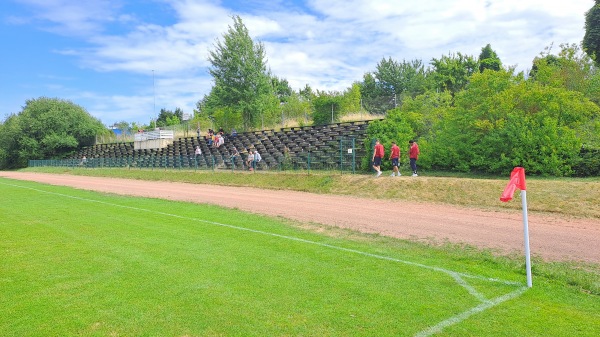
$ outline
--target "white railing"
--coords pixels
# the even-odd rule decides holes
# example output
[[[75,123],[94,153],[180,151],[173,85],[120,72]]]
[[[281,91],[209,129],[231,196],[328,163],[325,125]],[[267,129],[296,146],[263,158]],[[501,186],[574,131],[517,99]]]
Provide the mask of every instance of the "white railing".
[[[157,130],[159,131],[140,132],[135,134],[135,141],[144,141],[148,140],[165,139],[173,139],[174,137],[174,131],[172,130]]]

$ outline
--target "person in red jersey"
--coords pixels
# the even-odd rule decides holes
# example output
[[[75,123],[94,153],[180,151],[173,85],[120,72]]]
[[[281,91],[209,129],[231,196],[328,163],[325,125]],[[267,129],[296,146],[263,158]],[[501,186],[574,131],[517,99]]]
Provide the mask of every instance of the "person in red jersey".
[[[410,139],[409,144],[410,144],[409,153],[410,165],[413,172],[412,177],[417,177],[418,176],[417,171],[417,167],[416,162],[420,153],[419,148],[417,143]]]
[[[393,171],[391,175],[392,177],[397,176],[401,176],[401,174],[399,171],[399,165],[400,149],[396,144],[396,142],[392,142],[391,152],[390,155],[389,160],[390,158],[393,170]]]
[[[373,160],[373,167],[377,172],[376,177],[379,177],[382,173],[380,167],[381,165],[381,161],[384,156],[384,152],[385,152],[383,145],[379,143],[381,142],[377,138],[376,143],[376,144],[374,148],[373,157],[372,162]]]

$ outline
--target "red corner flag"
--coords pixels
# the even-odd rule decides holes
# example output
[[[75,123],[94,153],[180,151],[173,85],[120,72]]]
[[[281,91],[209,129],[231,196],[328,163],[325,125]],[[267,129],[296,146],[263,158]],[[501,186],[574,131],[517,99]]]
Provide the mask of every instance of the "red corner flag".
[[[523,167],[515,167],[511,173],[510,181],[505,188],[500,198],[501,202],[507,202],[512,200],[514,192],[518,188],[523,191],[526,190],[525,172]]]

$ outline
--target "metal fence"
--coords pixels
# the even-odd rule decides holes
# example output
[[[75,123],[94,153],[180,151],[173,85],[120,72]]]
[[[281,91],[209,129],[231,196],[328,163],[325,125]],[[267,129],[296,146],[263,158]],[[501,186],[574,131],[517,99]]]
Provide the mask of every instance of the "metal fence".
[[[340,142],[339,157],[327,156],[317,153],[306,152],[299,155],[285,155],[273,156],[266,154],[260,162],[248,162],[246,153],[233,157],[208,155],[190,156],[157,156],[153,155],[98,158],[51,160],[29,160],[29,167],[65,167],[75,169],[116,168],[136,169],[189,170],[222,170],[240,171],[249,170],[251,166],[254,171],[307,171],[316,170],[339,171],[343,173],[355,173],[359,170],[362,157],[358,156],[353,139],[346,142]]]

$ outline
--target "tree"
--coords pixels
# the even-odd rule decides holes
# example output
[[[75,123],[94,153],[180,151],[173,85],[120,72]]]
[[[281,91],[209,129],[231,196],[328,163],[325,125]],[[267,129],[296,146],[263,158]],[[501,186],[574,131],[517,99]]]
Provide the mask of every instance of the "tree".
[[[286,79],[281,79],[275,76],[274,75],[271,79],[271,80],[273,87],[275,93],[279,99],[280,102],[287,102],[288,98],[293,95],[293,91],[288,82]]]
[[[170,110],[163,108],[161,109],[157,119],[157,126],[163,127],[166,126],[176,125],[180,124],[183,119],[183,111],[181,108],[177,107],[174,112]]]
[[[550,54],[551,47],[546,47],[544,51],[539,56],[534,59],[532,68],[530,74],[530,80],[538,82],[541,84],[559,88],[581,92],[588,98],[596,103],[600,103],[600,72],[598,68],[587,54],[576,44],[560,44],[561,51],[556,55]]]
[[[399,105],[405,97],[414,97],[425,92],[427,87],[426,74],[424,66],[420,60],[404,61],[398,62],[390,58],[386,59],[384,58],[377,64],[376,71],[364,75],[360,88],[365,107],[371,112],[382,113]]]
[[[269,120],[275,117],[279,101],[274,92],[270,74],[267,69],[264,45],[260,42],[256,43],[252,40],[247,29],[239,16],[233,16],[233,26],[229,26],[227,33],[222,36],[222,40],[217,40],[214,50],[210,51],[209,56],[210,67],[208,72],[213,76],[214,85],[209,95],[204,98],[200,105],[200,110],[211,116],[218,110],[227,111],[232,114],[240,115],[240,119],[234,118],[232,120],[241,120],[241,125],[230,125],[230,127],[240,127],[245,130],[259,125],[262,119]]]
[[[384,120],[380,121],[375,121],[369,124],[367,141],[365,144],[367,151],[372,151],[371,139],[379,138],[387,149],[392,141],[396,141],[401,148],[407,144],[409,140],[413,139],[417,140],[421,149],[428,153],[429,144],[436,142],[439,123],[445,119],[451,107],[452,97],[448,91],[440,92],[429,91],[414,98],[407,97],[401,106],[395,109],[389,110]],[[433,158],[429,156],[425,156],[419,160],[421,166],[425,168],[431,167],[431,162]],[[384,163],[384,167],[389,166]]]
[[[411,127],[409,122],[400,114],[392,112],[398,110],[392,110],[388,116],[384,119],[371,122],[368,127],[367,130],[368,137],[366,137],[363,144],[366,151],[370,155],[363,157],[362,166],[363,167],[370,169],[371,165],[370,164],[371,156],[373,153],[373,140],[379,139],[386,149],[391,149],[391,142],[396,142],[401,149],[410,140],[415,138],[415,132]],[[391,169],[391,165],[390,161],[386,160],[382,162],[382,170],[386,170]],[[401,157],[406,155],[401,153]]]
[[[307,84],[306,84],[304,88],[299,90],[298,94],[305,100],[309,101],[313,99],[315,96],[315,95],[311,87]]]
[[[289,120],[293,120],[297,121],[301,125],[306,125],[308,121],[312,116],[312,109],[311,100],[307,99],[299,93],[292,91],[291,95],[287,97],[285,103],[280,106],[285,117],[285,121]]]
[[[523,77],[504,70],[494,72],[477,73],[472,76],[469,87],[455,96],[455,105],[442,121],[441,130],[436,136],[436,143],[431,150],[431,156],[435,161],[434,166],[445,169],[492,173],[509,172],[515,166],[523,166],[529,172],[533,174],[562,176],[571,175],[582,145],[586,140],[582,130],[599,117],[599,107],[578,92],[544,85],[534,81],[526,81]]]
[[[433,69],[432,75],[435,88],[442,91],[447,90],[453,95],[464,89],[467,85],[469,81],[469,77],[478,70],[478,63],[472,56],[464,55],[460,53],[445,55],[439,59],[433,58],[431,62]]]
[[[343,97],[341,93],[337,92],[326,92],[318,91],[312,102],[313,108],[314,106],[313,119],[314,125],[320,125],[329,124],[338,121],[340,116],[341,110],[341,105]]]
[[[496,52],[492,49],[490,44],[488,44],[484,47],[483,47],[478,59],[479,65],[479,71],[482,72],[486,69],[497,71],[501,69],[502,65],[501,61]]]
[[[388,110],[394,108],[394,96],[388,92],[386,92],[378,82],[374,74],[374,73],[369,72],[364,74],[362,83],[360,85],[361,95],[365,109],[371,113],[378,114],[384,114]]]
[[[63,158],[73,154],[79,148],[83,146],[92,146],[95,142],[95,136],[109,131],[100,121],[93,117],[83,108],[69,101],[56,98],[47,98],[43,97],[36,99],[28,100],[20,113],[11,115],[7,118],[0,133],[0,169],[26,167],[30,159],[46,159]]]
[[[340,111],[341,115],[346,115],[359,112],[361,108],[361,100],[360,85],[357,83],[353,83],[349,88],[345,90],[342,96]]]
[[[600,66],[600,0],[595,0],[595,4],[586,14],[585,29],[585,33],[582,44],[584,50],[590,57],[590,58],[596,62],[596,65]]]

